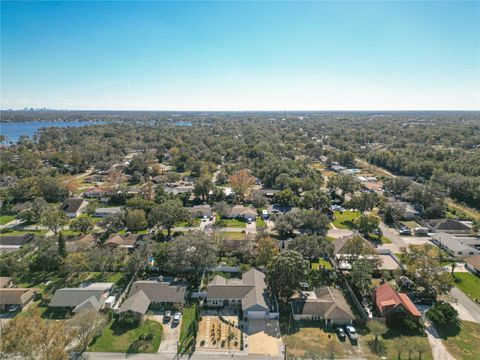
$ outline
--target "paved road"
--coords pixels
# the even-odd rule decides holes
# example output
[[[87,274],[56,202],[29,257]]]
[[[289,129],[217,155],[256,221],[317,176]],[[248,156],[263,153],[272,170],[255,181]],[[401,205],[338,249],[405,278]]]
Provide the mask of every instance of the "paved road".
[[[122,359],[145,360],[173,360],[175,355],[167,354],[133,354],[111,353],[85,353],[83,358],[90,360],[113,360]],[[250,360],[272,360],[276,359],[281,360],[283,356],[248,355],[240,354],[215,354],[211,353],[207,354],[195,354],[191,357],[185,356],[180,359],[205,360],[230,360],[233,358],[242,358]]]
[[[385,237],[386,237],[392,241],[391,247],[395,247],[395,252],[400,252],[400,249],[406,246],[405,242],[403,240],[398,234],[395,228],[388,227],[385,223],[381,222],[380,221],[379,227],[382,231]]]
[[[469,313],[471,317],[475,322],[480,323],[480,305],[476,303],[473,301],[459,289],[455,287],[450,291],[450,295],[455,298],[458,303]]]

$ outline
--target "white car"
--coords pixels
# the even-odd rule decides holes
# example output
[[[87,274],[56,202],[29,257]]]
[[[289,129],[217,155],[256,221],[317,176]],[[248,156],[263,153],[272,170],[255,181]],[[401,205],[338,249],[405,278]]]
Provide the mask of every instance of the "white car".
[[[179,324],[181,316],[181,313],[180,312],[176,312],[173,317],[172,325],[173,324]]]
[[[356,341],[358,340],[358,336],[356,331],[354,327],[350,325],[347,325],[346,328],[346,332],[351,341]]]

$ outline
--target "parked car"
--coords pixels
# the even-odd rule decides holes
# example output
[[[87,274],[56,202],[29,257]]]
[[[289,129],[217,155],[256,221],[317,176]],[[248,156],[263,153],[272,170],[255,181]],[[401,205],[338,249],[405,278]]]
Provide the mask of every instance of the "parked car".
[[[337,327],[336,329],[336,333],[338,337],[341,341],[344,341],[346,339],[346,335],[344,330],[343,327]]]
[[[378,236],[382,236],[383,234],[382,230],[379,228],[378,228],[374,230],[373,233],[374,235]]]
[[[164,320],[165,322],[169,322],[171,318],[171,312],[172,311],[169,310],[165,311]]]
[[[180,312],[176,312],[173,317],[172,325],[173,324],[179,324],[181,316],[181,313]]]
[[[14,313],[19,311],[20,310],[20,306],[18,305],[12,305],[10,306],[8,311],[11,313]]]
[[[209,219],[211,220],[209,221],[213,221],[214,220],[214,216],[212,214]]]
[[[204,222],[208,221],[208,217],[205,215],[204,217],[203,215],[202,221]]]
[[[358,336],[356,331],[354,327],[350,325],[346,326],[346,332],[351,341],[356,341],[358,340]]]
[[[251,224],[252,223],[252,219],[251,218],[247,218],[247,224]]]
[[[407,227],[401,227],[399,231],[399,234],[402,235],[411,235],[411,229]]]

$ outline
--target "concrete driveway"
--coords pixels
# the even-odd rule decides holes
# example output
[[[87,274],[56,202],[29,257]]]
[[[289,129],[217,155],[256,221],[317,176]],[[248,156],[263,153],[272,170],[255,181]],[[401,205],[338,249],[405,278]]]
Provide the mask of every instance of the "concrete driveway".
[[[172,326],[172,319],[167,323],[164,322],[164,315],[147,315],[146,317],[147,319],[157,321],[163,325],[163,333],[161,342],[157,353],[171,354],[175,354],[177,350],[177,343],[179,338],[181,326],[182,318],[180,319],[180,323],[176,325]]]
[[[338,229],[334,228],[336,229],[329,229],[327,233],[327,236],[335,239],[340,238],[344,236],[349,236],[353,234],[354,233],[350,230],[346,229]]]

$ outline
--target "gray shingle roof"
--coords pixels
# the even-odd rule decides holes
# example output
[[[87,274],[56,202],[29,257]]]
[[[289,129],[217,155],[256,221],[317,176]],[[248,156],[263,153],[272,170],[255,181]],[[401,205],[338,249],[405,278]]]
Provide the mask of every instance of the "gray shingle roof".
[[[325,287],[321,288],[316,288],[308,297],[304,292],[304,297],[301,298],[292,302],[292,309],[294,314],[309,315],[321,316],[322,318],[340,320],[353,320],[354,316],[350,307],[343,296],[343,294],[337,289],[329,287]]]
[[[101,296],[106,292],[104,289],[86,288],[64,288],[56,291],[50,302],[49,307],[76,307],[92,296],[96,298],[98,302],[100,302],[102,306],[105,299]]]
[[[135,313],[145,314],[150,304],[150,301],[146,294],[141,290],[140,290],[134,294],[127,299],[122,305],[118,313],[129,311],[137,312]]]
[[[81,198],[69,198],[64,201],[64,202],[61,207],[61,211],[62,210],[66,213],[74,213],[78,211],[84,202],[85,200]]]
[[[245,310],[255,308],[269,309],[269,296],[265,280],[265,276],[262,272],[252,268],[243,274],[241,280],[227,280],[218,275],[207,285],[207,298],[212,299],[242,299],[242,309]]]
[[[433,220],[429,220],[428,223],[431,227],[437,231],[469,231],[470,227],[456,220],[452,219],[435,219]]]
[[[151,302],[183,303],[185,299],[186,286],[174,285],[164,282],[152,281],[135,281],[132,285],[129,295],[132,296],[136,293],[140,291],[144,292],[144,293]]]

